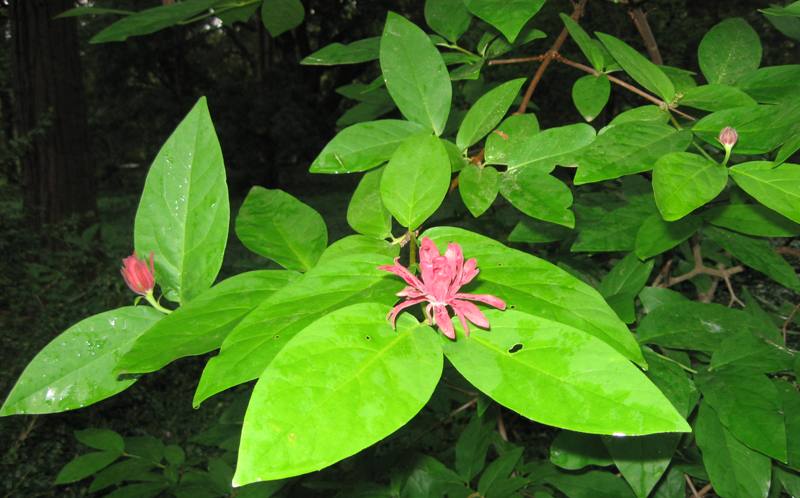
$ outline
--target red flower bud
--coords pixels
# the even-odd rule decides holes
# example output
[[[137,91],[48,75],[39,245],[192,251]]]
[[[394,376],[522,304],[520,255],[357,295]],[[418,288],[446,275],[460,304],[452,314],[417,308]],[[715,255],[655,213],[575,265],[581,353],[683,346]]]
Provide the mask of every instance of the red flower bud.
[[[132,255],[122,260],[123,266],[120,271],[127,286],[135,293],[144,296],[152,292],[155,284],[154,273],[154,256],[152,252],[150,254],[148,267],[147,261],[139,259],[134,251]]]
[[[731,148],[735,145],[738,140],[738,135],[737,131],[733,128],[728,126],[722,129],[718,137],[718,141],[727,149]]]

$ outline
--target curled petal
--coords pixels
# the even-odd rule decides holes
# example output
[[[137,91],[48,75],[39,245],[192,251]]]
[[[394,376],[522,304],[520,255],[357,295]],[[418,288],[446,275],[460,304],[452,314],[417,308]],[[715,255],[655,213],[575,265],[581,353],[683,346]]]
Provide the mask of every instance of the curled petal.
[[[387,320],[389,320],[394,329],[397,315],[402,311],[407,308],[414,305],[425,301],[425,298],[419,298],[415,299],[409,299],[398,304],[393,308],[387,316]]]
[[[433,279],[434,265],[434,260],[440,256],[438,249],[431,239],[424,237],[421,241],[419,252],[419,266],[421,278],[423,282],[429,282]]]
[[[393,273],[399,276],[409,285],[420,289],[422,288],[422,284],[418,278],[409,272],[407,268],[399,264],[399,258],[394,258],[394,265],[386,265],[378,266],[378,269],[381,270]]]
[[[453,296],[457,299],[461,299],[481,302],[502,310],[505,310],[506,304],[503,300],[494,296],[486,294],[478,294],[458,293]]]
[[[463,314],[466,318],[468,320],[477,326],[485,329],[489,329],[489,322],[483,313],[472,303],[468,301],[454,299],[450,304],[456,314]]]
[[[400,292],[396,293],[396,296],[401,297],[412,298],[416,298],[424,296],[424,293],[415,287],[411,286],[408,286],[403,289]]]
[[[462,270],[464,262],[463,253],[459,244],[455,243],[448,244],[447,249],[444,255],[448,264],[449,269],[456,287],[460,286],[460,277],[462,274]],[[454,289],[455,292],[458,289]]]
[[[437,305],[433,307],[434,315],[434,319],[437,325],[444,335],[451,339],[455,340],[455,332],[449,315],[445,306],[441,305]]]
[[[470,333],[468,321],[461,309],[461,308],[457,307],[454,303],[459,302],[454,300],[454,302],[450,304],[454,312],[458,318],[464,331],[466,336],[469,336]]]
[[[477,262],[475,258],[471,258],[465,262],[462,268],[461,275],[459,281],[459,287],[463,286],[467,284],[472,281],[479,272],[477,266]]]

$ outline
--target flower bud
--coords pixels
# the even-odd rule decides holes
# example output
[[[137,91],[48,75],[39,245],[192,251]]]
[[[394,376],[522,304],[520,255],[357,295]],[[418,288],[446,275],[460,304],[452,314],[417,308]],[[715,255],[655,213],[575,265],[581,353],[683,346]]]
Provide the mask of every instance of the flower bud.
[[[718,141],[727,149],[731,149],[735,145],[738,140],[738,134],[736,130],[729,126],[722,129],[718,137]]]
[[[152,252],[150,253],[149,264],[149,268],[146,261],[138,258],[135,252],[132,255],[122,260],[123,266],[120,271],[127,286],[135,293],[144,296],[152,293],[155,284],[154,273],[154,256]]]

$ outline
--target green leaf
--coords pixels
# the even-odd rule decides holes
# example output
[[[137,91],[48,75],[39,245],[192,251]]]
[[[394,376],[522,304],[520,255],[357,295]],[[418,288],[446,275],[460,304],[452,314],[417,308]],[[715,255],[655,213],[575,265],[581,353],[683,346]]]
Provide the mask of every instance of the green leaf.
[[[92,428],[78,431],[74,433],[76,439],[83,444],[92,448],[102,450],[121,453],[124,449],[124,442],[122,437],[116,432],[108,429]]]
[[[632,323],[636,320],[634,302],[635,298],[647,282],[654,266],[654,261],[641,262],[635,253],[631,252],[618,262],[602,280],[598,289],[602,295],[624,322]]]
[[[78,481],[90,476],[100,470],[106,467],[116,460],[121,455],[121,451],[102,451],[81,455],[70,461],[61,469],[56,478],[54,484],[58,485],[62,484],[66,484]]]
[[[203,354],[219,347],[227,335],[246,315],[273,293],[296,279],[299,274],[283,270],[262,270],[243,273],[225,280],[198,296],[195,300],[175,310],[137,338],[128,352],[122,356],[116,370],[127,373],[145,373],[158,370],[178,358]]]
[[[116,369],[118,360],[138,337],[164,316],[149,306],[125,307],[91,316],[72,326],[49,343],[30,361],[12,389],[0,410],[0,415],[53,413],[80,408],[117,394],[133,384],[134,380],[117,380]]]
[[[658,159],[653,169],[653,177],[652,181],[656,204],[665,221],[674,221],[682,218],[696,209],[711,201],[720,194],[727,184],[728,170],[723,166],[696,154],[685,152],[673,152],[665,155]]]
[[[712,27],[704,36],[698,47],[698,60],[701,71],[709,83],[734,84],[745,75],[757,69],[761,63],[762,49],[760,40],[757,33],[744,19],[736,17],[726,19]]]
[[[264,26],[273,38],[278,36],[300,25],[305,17],[305,10],[302,4],[299,0],[262,0],[261,17]]]
[[[172,301],[187,302],[211,286],[221,266],[227,241],[230,212],[223,157],[205,99],[201,98],[162,146],[149,171],[135,219],[134,236],[136,252],[144,256],[154,251],[156,282],[160,285],[165,297]]]
[[[202,375],[193,402],[196,406],[209,397],[228,388],[257,378],[281,349],[301,330],[315,320],[347,304],[365,302],[394,303],[397,299],[394,295],[402,286],[402,282],[383,271],[378,270],[377,266],[391,263],[392,258],[398,254],[398,248],[385,242],[360,236],[351,236],[336,242],[327,249],[316,266],[300,278],[273,294],[242,320],[226,338],[222,345],[220,354],[209,361]]]
[[[501,456],[489,464],[481,475],[478,485],[478,492],[483,496],[509,496],[503,491],[504,485],[508,480],[521,458],[524,450],[523,448],[519,447],[511,450]],[[526,481],[523,480],[523,486]]]
[[[525,218],[516,224],[514,228],[508,237],[508,242],[529,243],[534,244],[552,242],[562,240],[569,236],[570,230],[565,227],[548,223],[536,221],[536,220]]]
[[[139,480],[143,477],[153,475],[148,472],[154,467],[153,463],[137,458],[130,458],[113,463],[96,474],[89,488],[90,493],[100,491],[110,486],[121,483],[124,481]]]
[[[303,65],[319,65],[326,66],[363,63],[379,59],[380,37],[371,37],[352,42],[348,44],[337,43],[331,43],[309,55],[299,62]]]
[[[491,206],[495,199],[499,190],[500,176],[495,168],[489,166],[479,167],[470,163],[459,173],[459,192],[463,202],[470,212],[476,218],[480,216]]]
[[[744,92],[734,87],[721,84],[709,84],[691,88],[685,91],[679,102],[681,106],[686,106],[711,112],[731,108],[757,105],[757,102]]]
[[[245,417],[236,471],[233,481],[234,486],[298,475],[328,466],[377,442],[403,426],[426,404],[439,380],[442,369],[442,356],[434,331],[420,324],[408,313],[401,314],[397,321],[397,330],[393,331],[386,318],[389,307],[376,304],[357,304],[340,309],[321,318],[304,329],[272,361],[256,385]]]
[[[572,252],[599,252],[628,251],[634,250],[638,232],[646,219],[657,212],[655,204],[651,195],[647,195],[621,205],[608,203],[576,204],[574,208],[577,215],[577,221],[578,237],[571,247]]]
[[[793,498],[800,496],[800,474],[783,469],[778,466],[773,466],[773,470],[779,481],[783,489]]]
[[[634,498],[631,488],[621,479],[611,473],[597,470],[594,470],[578,474],[563,472],[547,476],[544,480],[570,498]]]
[[[778,103],[794,99],[800,89],[800,65],[787,65],[764,67],[745,75],[738,81],[737,86],[759,102],[768,103]]]
[[[665,124],[670,121],[670,113],[655,105],[645,105],[629,109],[619,114],[613,118],[609,124],[609,127],[631,122],[639,122],[644,121]]]
[[[718,350],[712,355],[710,369],[715,370],[730,365],[736,368],[744,368],[761,373],[774,373],[784,371],[790,371],[796,356],[794,352],[783,346],[765,338],[755,336],[749,332],[745,331],[736,334],[723,341]]]
[[[455,43],[468,29],[472,19],[471,15],[464,4],[462,0],[425,0],[424,13],[425,19],[430,28],[437,32],[451,42]]]
[[[452,88],[449,75],[441,56],[429,38],[421,29],[400,15],[389,12],[380,45],[380,64],[387,89],[403,115],[408,119],[433,130],[436,135],[442,135],[450,109]]]
[[[800,394],[797,389],[796,384],[792,384],[784,380],[775,380],[774,383],[779,393],[781,400],[786,430],[788,454],[788,464],[796,470],[800,465]]]
[[[187,0],[180,2],[151,8],[133,13],[111,24],[95,35],[89,41],[94,44],[101,43],[124,41],[129,37],[150,34],[177,24],[181,21],[186,20],[198,14],[208,11],[219,0]]]
[[[800,129],[799,132],[795,132],[781,147],[776,155],[774,162],[775,166],[778,166],[786,161],[796,153],[800,148]]]
[[[519,168],[509,170],[504,173],[500,184],[500,193],[515,207],[527,215],[534,218],[572,228],[575,226],[575,216],[569,209],[572,204],[573,199],[571,190],[564,183],[552,176],[541,172],[533,168]]]
[[[348,223],[353,230],[361,234],[381,239],[391,236],[392,220],[391,215],[382,202],[380,194],[380,183],[383,172],[382,168],[365,173],[355,190],[348,206],[346,217]]]
[[[505,152],[505,163],[511,169],[525,167],[543,173],[549,173],[558,164],[571,164],[575,152],[588,146],[595,140],[595,130],[589,124],[579,123],[560,127],[551,128],[531,135],[525,139],[509,140],[508,148]]]
[[[596,76],[592,75],[586,75],[575,81],[572,90],[572,98],[577,110],[587,122],[593,121],[600,113],[607,103],[610,96],[611,87],[607,75]]]
[[[474,105],[470,108],[461,124],[457,134],[456,143],[459,149],[464,150],[477,142],[497,126],[513,102],[526,78],[519,78],[504,83],[494,88],[480,97]]]
[[[401,225],[410,229],[416,229],[435,212],[444,199],[449,187],[451,170],[449,156],[441,141],[437,137],[420,135],[408,138],[398,147],[385,169],[380,184],[381,197],[384,205]]]
[[[492,331],[477,330],[467,338],[462,335],[454,342],[446,342],[443,347],[447,358],[465,378],[500,404],[538,422],[580,432],[635,435],[662,432],[689,432],[688,425],[664,396],[636,367],[606,343],[587,333],[563,324],[512,310],[502,311],[490,310],[486,313]],[[501,379],[515,379],[507,383]]]
[[[620,65],[634,80],[653,93],[657,94],[663,100],[668,103],[675,98],[675,89],[671,81],[661,69],[623,41],[613,36],[604,33],[596,32],[597,37]]]
[[[169,488],[169,482],[146,482],[144,483],[139,483],[123,486],[104,496],[103,498],[152,498],[160,495],[163,490]]]
[[[556,466],[569,470],[580,470],[589,466],[596,466],[607,467],[614,464],[599,436],[592,434],[585,434],[577,432],[562,430],[556,436],[551,444],[549,451],[549,460]]]
[[[704,235],[719,244],[735,258],[739,260],[747,266],[760,272],[784,286],[795,291],[800,291],[800,280],[792,267],[782,256],[778,254],[767,240],[753,238],[715,227],[708,227],[703,230]]]
[[[671,152],[679,152],[685,150],[691,142],[692,134],[685,130],[679,131],[669,126],[653,122],[628,122],[610,128],[598,136],[596,140],[577,157],[578,170],[575,177],[575,185],[591,183],[620,177],[650,170],[661,156]]]
[[[643,222],[636,236],[635,249],[636,255],[642,259],[647,259],[665,252],[675,247],[693,235],[702,226],[702,218],[694,216],[686,216],[677,221],[669,222],[662,219],[661,215],[652,215]]]
[[[490,164],[497,164],[522,163],[526,150],[521,146],[540,131],[538,121],[534,114],[528,113],[526,114],[515,114],[505,119],[496,130],[487,137],[485,145],[485,163]]]
[[[662,65],[657,66],[665,73],[672,82],[676,91],[676,99],[680,98],[680,94],[684,94],[688,91],[698,86],[695,80],[696,73],[688,70],[672,66]]]
[[[654,435],[635,437],[619,437],[603,438],[604,443],[612,457],[615,464],[638,498],[647,498],[667,469],[680,439],[680,434],[655,434]]]
[[[155,464],[159,464],[164,459],[165,446],[163,442],[159,439],[149,435],[125,438],[125,451],[131,455],[142,458]]]
[[[748,235],[760,237],[792,237],[800,235],[800,224],[795,223],[790,220],[763,206],[755,204],[730,204],[715,207],[703,213],[703,218],[711,224]]]
[[[465,5],[473,14],[499,30],[509,42],[513,43],[525,25],[541,8],[546,0],[464,0]]]
[[[728,308],[720,305],[688,301],[686,302],[665,304],[656,308],[644,317],[636,331],[641,344],[651,343],[670,348],[696,350],[706,352],[712,352],[719,348],[721,342],[739,331],[748,330],[760,335],[765,326],[760,320],[742,311]]]
[[[165,460],[169,463],[173,465],[179,465],[183,464],[186,458],[185,452],[180,446],[176,445],[167,445],[164,449],[164,454]]]
[[[785,163],[775,169],[770,161],[755,161],[739,164],[730,169],[731,176],[741,188],[765,206],[783,215],[796,223],[800,223],[800,166],[793,164]]]
[[[596,71],[601,72],[605,69],[605,61],[604,56],[600,47],[596,45],[586,31],[568,15],[562,13],[559,15],[569,33],[570,37],[578,46],[581,51]]]
[[[54,19],[84,16],[89,15],[103,15],[108,14],[123,15],[127,16],[136,13],[133,11],[110,8],[106,8],[91,6],[83,6],[69,9],[55,16]]]
[[[674,304],[688,301],[688,298],[676,291],[670,289],[659,287],[646,287],[639,293],[639,298],[646,313],[650,313],[656,308],[665,304]]]
[[[771,467],[769,458],[751,450],[739,441],[723,426],[714,410],[707,403],[703,403],[700,407],[695,425],[695,434],[703,459],[703,464],[708,473],[715,491],[718,495],[732,498],[766,498],[769,490]]]
[[[682,416],[687,417],[693,410],[699,398],[699,393],[693,382],[688,377],[685,370],[675,363],[645,348],[644,355],[649,367],[647,373],[648,378],[653,382],[670,401]],[[681,294],[675,293],[685,300]],[[668,289],[659,289],[668,291]]]
[[[715,112],[699,120],[693,125],[692,130],[696,135],[708,143],[718,148],[723,148],[716,138],[725,126],[730,126],[736,129],[738,133],[738,140],[733,151],[740,154],[762,154],[770,152],[784,142],[792,133],[793,128],[800,117],[800,105],[775,106],[771,105],[759,105],[755,106],[737,107]]]
[[[785,425],[782,411],[783,405],[777,389],[766,375],[732,366],[697,375],[695,379],[704,396],[704,402],[714,409],[720,421],[737,439],[751,448],[783,462],[787,461],[787,439]]]
[[[231,25],[235,23],[246,23],[254,15],[261,5],[257,1],[254,3],[246,4],[226,10],[221,12],[217,11],[217,16],[224,25]]]
[[[499,296],[517,310],[570,325],[596,337],[610,345],[628,359],[644,365],[640,349],[627,328],[607,305],[598,292],[555,265],[526,253],[509,248],[494,240],[465,230],[451,227],[438,227],[426,231],[424,235],[429,237],[441,247],[450,241],[461,244],[465,257],[477,259],[480,271],[476,286],[468,291]]]
[[[461,478],[466,482],[470,482],[476,475],[482,471],[485,465],[487,454],[494,430],[493,421],[487,421],[483,419],[475,413],[472,417],[470,421],[457,440],[455,446],[455,468]]]
[[[425,133],[424,127],[412,122],[401,120],[386,119],[382,120],[358,123],[348,127],[338,133],[323,149],[312,163],[309,171],[313,173],[349,173],[369,170],[381,164],[389,159],[397,148],[404,140],[411,136]]]

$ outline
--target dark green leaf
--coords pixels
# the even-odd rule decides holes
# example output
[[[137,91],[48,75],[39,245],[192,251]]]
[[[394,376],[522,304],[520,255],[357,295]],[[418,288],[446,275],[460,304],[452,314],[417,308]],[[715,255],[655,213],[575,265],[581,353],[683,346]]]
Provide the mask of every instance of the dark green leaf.
[[[570,17],[563,13],[559,15],[568,31],[572,40],[577,44],[581,51],[596,71],[603,71],[605,66],[604,57],[602,51],[593,41],[586,31],[576,22]]]
[[[260,6],[260,2],[257,1],[253,3],[246,4],[226,10],[218,11],[216,12],[217,16],[224,25],[231,25],[238,22],[241,23],[246,23],[253,16]]]
[[[587,122],[593,121],[600,113],[607,103],[609,98],[611,89],[609,79],[604,75],[597,76],[591,75],[586,75],[575,81],[572,90],[572,98],[577,110]]]
[[[622,320],[627,323],[634,323],[635,317],[634,301],[636,296],[646,283],[653,268],[654,261],[641,262],[635,253],[631,252],[618,262],[602,280],[598,288],[600,292]]]
[[[128,37],[144,35],[156,32],[179,23],[196,15],[207,11],[220,0],[187,0],[177,3],[164,5],[143,10],[129,15],[108,26],[91,38],[90,43],[103,43],[121,41],[125,41]]]
[[[165,482],[147,482],[128,485],[118,488],[114,491],[104,496],[103,498],[152,498],[158,496],[161,492],[169,487],[169,483]]]
[[[800,394],[796,385],[783,380],[775,380],[774,382],[782,402],[782,410],[786,427],[788,464],[795,469],[800,468]]]
[[[693,410],[699,398],[699,393],[693,382],[689,378],[685,370],[678,364],[645,348],[644,354],[649,367],[647,373],[648,378],[660,389],[682,416],[687,417]]]
[[[76,7],[65,11],[56,16],[55,19],[84,16],[89,15],[103,15],[107,14],[124,15],[136,14],[132,11],[119,9],[98,7],[94,6],[83,6],[81,7]]]
[[[718,349],[713,355],[711,360],[710,369],[718,369],[730,365],[740,368],[744,368],[762,373],[771,373],[785,371],[790,371],[796,356],[791,350],[766,338],[758,337],[747,331],[736,334],[723,341]]]
[[[329,44],[304,58],[300,62],[300,64],[307,65],[320,65],[327,66],[331,65],[354,64],[366,62],[379,59],[380,37],[373,37],[355,41],[348,44],[336,43]]]
[[[649,313],[658,307],[665,304],[674,304],[688,301],[688,298],[676,291],[661,287],[646,287],[640,292],[639,297],[646,313]]]
[[[632,437],[605,437],[603,441],[612,457],[615,464],[638,498],[647,498],[667,469],[680,439],[680,434],[655,434],[646,436]]]
[[[76,439],[83,444],[95,449],[121,453],[124,449],[124,442],[121,436],[117,432],[107,429],[89,428],[84,430],[76,431],[75,434]]]
[[[762,49],[758,35],[748,23],[743,18],[728,18],[717,24],[708,31],[702,39],[698,48],[698,60],[700,68],[709,83],[734,84],[745,75],[754,71],[759,67],[761,61]]]
[[[475,15],[496,28],[507,38],[509,42],[513,43],[525,25],[541,8],[546,0],[464,0],[466,7]]]
[[[490,463],[482,474],[478,484],[478,491],[484,496],[508,496],[501,491],[504,486],[504,482],[509,478],[523,454],[523,448],[514,448]]]
[[[494,431],[494,425],[490,420],[488,422],[475,413],[468,424],[462,432],[455,444],[455,468],[462,479],[466,482],[470,482],[476,475],[482,471],[485,465],[488,450]]]
[[[637,82],[647,89],[656,94],[669,104],[675,96],[674,85],[661,69],[623,41],[613,36],[599,32],[595,34],[606,48],[625,71]]]
[[[490,166],[479,167],[470,163],[459,173],[459,192],[463,202],[473,216],[478,217],[484,213],[493,203],[497,195],[501,178],[496,169]]]
[[[278,36],[300,25],[305,17],[305,10],[300,0],[262,0],[261,19],[265,27],[273,38]]]
[[[671,222],[666,221],[657,213],[645,219],[636,235],[635,250],[638,257],[642,259],[647,259],[672,249],[693,235],[702,225],[702,218],[694,216],[686,216],[677,221]]]
[[[526,168],[509,169],[502,176],[500,187],[500,193],[515,207],[527,215],[534,218],[572,228],[575,224],[574,214],[569,209],[572,204],[572,192],[564,183],[552,176],[541,172],[534,168]]]
[[[785,141],[790,135],[800,116],[800,105],[775,106],[771,105],[758,105],[726,109],[715,112],[699,120],[693,125],[692,130],[696,135],[708,143],[718,148],[723,148],[716,138],[725,126],[730,126],[736,129],[738,133],[738,140],[732,151],[742,154],[762,154],[772,151]]]
[[[800,224],[795,223],[790,220],[763,206],[755,204],[731,204],[714,207],[703,213],[703,218],[710,223],[717,226],[749,235],[761,237],[792,237],[800,235]]]
[[[620,206],[615,204],[610,210],[605,206],[596,204],[588,205],[576,204],[578,238],[571,247],[572,252],[597,252],[630,251],[634,250],[637,234],[644,221],[653,214],[657,214],[657,209],[651,195],[646,197],[641,201],[629,202]]]
[[[70,461],[61,469],[56,478],[54,484],[58,485],[76,482],[88,477],[111,464],[121,455],[121,451],[102,451],[81,455]]]
[[[800,150],[800,130],[797,131],[782,145],[775,157],[774,164],[777,166],[783,163]]]
[[[126,481],[148,480],[152,475],[149,471],[156,465],[151,462],[138,458],[128,458],[110,465],[101,471],[97,473],[88,490],[93,493],[104,489],[110,486]]]
[[[125,438],[125,451],[129,454],[139,457],[156,464],[160,463],[164,459],[165,445],[161,440],[152,436],[147,435],[143,436],[129,437]]]
[[[613,465],[611,458],[602,442],[600,436],[593,434],[586,434],[577,432],[562,430],[557,435],[551,444],[549,452],[549,459],[554,465],[569,470],[580,470],[588,466],[596,466],[607,467]]]
[[[570,498],[634,498],[635,496],[625,481],[608,472],[594,470],[579,474],[561,472],[546,478],[546,482],[553,486]]]
[[[742,91],[734,87],[720,84],[708,84],[691,88],[685,91],[679,102],[681,106],[686,106],[707,111],[717,111],[730,108],[757,105],[756,101]]]
[[[516,225],[508,237],[508,242],[533,243],[544,243],[562,240],[570,234],[570,230],[563,226],[547,223],[525,218]]]
[[[737,86],[759,102],[768,103],[778,103],[793,99],[800,88],[800,65],[782,65],[776,66],[764,67],[743,76],[738,82]]]

